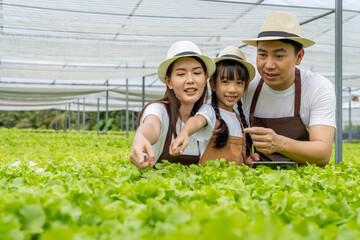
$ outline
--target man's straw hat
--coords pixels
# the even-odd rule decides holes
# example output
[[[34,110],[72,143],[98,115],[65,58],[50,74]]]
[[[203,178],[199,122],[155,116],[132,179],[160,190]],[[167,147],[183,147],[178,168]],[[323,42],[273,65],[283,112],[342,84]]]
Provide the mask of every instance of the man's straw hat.
[[[169,66],[176,60],[183,57],[190,57],[192,56],[200,58],[204,63],[207,69],[206,69],[209,76],[210,78],[214,72],[216,67],[214,62],[211,58],[201,54],[201,52],[198,46],[192,42],[188,41],[179,41],[175,43],[169,48],[169,49],[167,53],[167,59],[160,64],[158,68],[158,76],[160,80],[164,83],[165,83],[165,76]]]
[[[218,57],[214,58],[214,62],[216,63],[222,60],[231,60],[236,61],[242,64],[247,70],[249,74],[249,82],[254,78],[255,74],[255,70],[254,66],[250,63],[246,61],[246,58],[244,54],[238,47],[232,46],[228,46],[222,50],[219,54]]]
[[[301,37],[301,33],[299,21],[295,15],[289,13],[276,11],[270,11],[267,16],[256,39],[243,40],[244,43],[256,47],[258,41],[269,41],[276,40],[289,39],[302,44],[304,48],[311,46],[316,43],[309,39]]]

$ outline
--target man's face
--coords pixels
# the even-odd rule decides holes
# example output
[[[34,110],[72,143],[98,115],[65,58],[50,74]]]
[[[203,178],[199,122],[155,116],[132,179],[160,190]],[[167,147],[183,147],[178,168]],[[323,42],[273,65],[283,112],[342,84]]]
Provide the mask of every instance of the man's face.
[[[281,91],[285,90],[291,86],[294,82],[295,78],[295,66],[300,64],[304,54],[303,48],[296,56],[294,51],[294,47],[290,44],[279,41],[259,41],[257,48],[257,59],[256,59],[258,71],[265,83],[274,90]]]

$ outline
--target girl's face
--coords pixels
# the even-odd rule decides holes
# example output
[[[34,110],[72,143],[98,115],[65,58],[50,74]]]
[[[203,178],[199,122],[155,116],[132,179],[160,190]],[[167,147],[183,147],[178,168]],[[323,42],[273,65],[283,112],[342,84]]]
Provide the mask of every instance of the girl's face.
[[[208,76],[205,72],[200,62],[190,57],[184,57],[175,61],[170,76],[165,76],[165,81],[168,87],[173,90],[177,98],[181,103],[183,105],[194,105],[196,101],[198,101],[202,95],[205,87]]]
[[[210,85],[212,90],[216,92],[216,94],[218,101],[218,107],[228,111],[234,112],[233,107],[241,98],[245,90],[245,82],[241,79],[230,79],[226,76],[230,74],[227,74],[225,71],[223,74],[219,74],[215,82],[213,78],[210,79]]]

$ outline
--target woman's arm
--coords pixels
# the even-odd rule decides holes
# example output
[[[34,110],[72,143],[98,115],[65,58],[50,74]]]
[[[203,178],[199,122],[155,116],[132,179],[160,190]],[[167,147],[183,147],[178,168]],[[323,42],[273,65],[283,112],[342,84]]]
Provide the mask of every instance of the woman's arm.
[[[138,128],[134,136],[131,150],[130,155],[130,161],[135,165],[140,168],[145,168],[151,165],[154,166],[155,162],[155,157],[152,146],[154,144],[158,141],[160,134],[161,126],[161,122],[159,118],[155,115],[149,115],[145,117],[145,118],[142,124]]]
[[[178,135],[177,138],[173,140],[170,146],[169,153],[172,155],[177,155],[182,154],[186,147],[188,146],[189,142],[189,136],[190,136],[199,130],[203,127],[207,125],[207,121],[205,117],[200,114],[196,116],[189,118],[185,125]]]

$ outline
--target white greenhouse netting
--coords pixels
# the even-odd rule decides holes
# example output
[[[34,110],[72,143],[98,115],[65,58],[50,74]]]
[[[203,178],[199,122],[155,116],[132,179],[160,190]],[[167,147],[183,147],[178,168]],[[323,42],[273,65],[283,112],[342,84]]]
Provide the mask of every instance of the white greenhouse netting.
[[[124,102],[128,101],[133,110],[140,109],[143,103],[159,98],[164,94],[164,86],[156,78],[156,68],[165,57],[168,47],[177,40],[190,40],[198,44],[204,54],[214,57],[225,46],[232,45],[241,47],[250,62],[255,63],[256,49],[243,44],[241,39],[256,37],[267,12],[273,10],[286,11],[297,15],[302,26],[302,36],[315,40],[317,44],[307,49],[301,67],[323,74],[334,82],[335,68],[335,1],[256,0],[236,1],[184,0],[167,1],[163,0],[131,0],[127,1],[73,0],[54,1],[44,0],[0,0],[0,110],[30,110],[52,108],[63,108],[70,102],[75,105],[78,99],[85,99],[87,111],[93,110],[88,104],[100,97],[103,105],[107,90],[109,93],[108,110],[126,109]],[[360,1],[344,0],[343,8],[343,87],[360,88],[360,27]],[[124,81],[128,78],[128,88]],[[100,110],[106,110],[101,104]],[[145,95],[143,99],[143,83]]]

